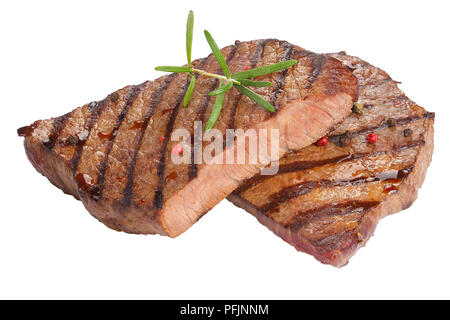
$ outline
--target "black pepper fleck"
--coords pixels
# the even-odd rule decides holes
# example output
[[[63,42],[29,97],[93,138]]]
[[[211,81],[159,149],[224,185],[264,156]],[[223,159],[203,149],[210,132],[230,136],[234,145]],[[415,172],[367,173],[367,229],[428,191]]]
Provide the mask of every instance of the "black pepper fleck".
[[[387,121],[387,125],[390,127],[395,127],[397,124],[397,120],[392,118],[389,118]]]
[[[348,146],[351,142],[351,138],[349,133],[347,131],[346,133],[342,135],[339,139],[339,145],[342,147]]]
[[[92,101],[94,102],[89,103],[89,107],[90,111],[94,111],[98,106],[100,104],[96,101]]]
[[[70,135],[72,136],[67,137],[66,139],[62,141],[62,145],[69,146],[73,146],[78,145],[78,144],[80,141],[78,137],[79,136]]]
[[[110,97],[111,102],[115,102],[118,101],[119,97],[119,95],[115,92],[111,94]]]
[[[407,137],[411,136],[413,133],[412,129],[407,128],[407,129],[404,130],[403,133],[404,136]]]

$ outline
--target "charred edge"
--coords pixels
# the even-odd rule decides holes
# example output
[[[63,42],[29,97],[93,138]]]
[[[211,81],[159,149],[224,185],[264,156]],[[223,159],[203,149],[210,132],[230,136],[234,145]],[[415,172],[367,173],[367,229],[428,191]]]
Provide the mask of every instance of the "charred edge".
[[[53,150],[58,139],[62,131],[65,127],[72,113],[73,112],[70,112],[62,116],[55,118],[52,130],[50,134],[46,140],[42,141],[42,145],[48,149],[49,150]]]
[[[287,225],[288,229],[293,232],[297,232],[301,230],[304,226],[311,222],[312,220],[330,216],[341,216],[353,213],[360,213],[362,214],[366,212],[370,209],[378,205],[380,202],[372,201],[348,201],[343,203],[327,205],[319,208],[313,209],[303,212],[298,212],[296,217]]]
[[[285,68],[279,75],[274,86],[274,90],[276,90],[271,94],[270,101],[270,102],[275,108],[278,111],[279,107],[275,105],[277,100],[279,96],[283,91],[285,87],[285,79],[287,75],[289,70]],[[283,42],[283,46],[284,50],[279,60],[280,62],[283,61],[291,59],[291,58],[293,54],[293,47],[290,43],[286,42]]]
[[[435,113],[433,112],[427,112],[424,116],[424,118],[428,118],[433,119],[435,118]]]
[[[321,54],[317,54],[319,55],[314,55],[310,56],[311,66],[311,70],[305,86],[303,87],[306,89],[310,89],[315,81],[316,81],[322,70],[326,60],[326,56]]]
[[[27,137],[31,136],[33,132],[36,127],[36,122],[28,126],[21,127],[17,129],[17,133],[19,137]]]
[[[190,181],[197,177],[198,171],[198,167],[196,163],[196,157],[199,151],[198,147],[202,147],[200,139],[195,141],[194,142],[195,136],[192,138],[191,149],[191,162],[188,168],[188,180]],[[196,120],[197,121],[204,121],[204,117],[211,98],[208,94],[203,98]],[[236,41],[236,42],[229,54],[226,60],[227,64],[233,59],[237,50],[241,43],[242,42]],[[212,83],[208,91],[214,90],[217,86],[219,82],[218,79],[214,79],[211,83]],[[223,74],[222,69],[218,70],[218,74]],[[206,58],[202,64],[206,63]],[[194,148],[195,145],[198,148]]]
[[[158,209],[162,209],[163,200],[163,191],[165,183],[166,182],[164,177],[166,157],[167,147],[169,142],[169,138],[172,131],[177,116],[184,96],[188,88],[188,83],[187,81],[183,89],[180,93],[175,104],[175,107],[172,112],[168,123],[166,128],[165,135],[161,149],[160,153],[160,157],[157,170],[158,180],[158,186],[156,190],[153,202],[153,206]]]
[[[123,192],[123,196],[120,202],[120,206],[129,206],[131,201],[132,195],[132,191],[134,183],[134,176],[137,158],[140,149],[142,145],[144,136],[147,129],[150,121],[162,99],[164,92],[166,91],[170,84],[177,75],[178,74],[169,74],[165,80],[164,84],[160,87],[152,94],[151,101],[145,115],[144,116],[144,120],[141,128],[137,135],[136,143],[133,149],[133,154],[131,162],[128,166],[127,178],[127,182]]]
[[[408,166],[398,170],[392,170],[380,173],[372,176],[368,176],[351,179],[346,179],[334,181],[330,180],[310,181],[305,182],[288,187],[285,188],[269,197],[270,202],[267,204],[258,208],[259,211],[266,214],[279,207],[283,203],[291,199],[307,194],[317,188],[326,188],[348,186],[354,186],[377,182],[388,181],[396,182],[405,179],[413,170],[414,166]]]
[[[356,160],[364,157],[368,157],[385,154],[390,151],[379,151],[368,153],[361,153],[338,156],[336,157],[322,160],[312,161],[299,161],[286,164],[280,166],[277,174],[296,172],[310,169],[330,164],[336,164]],[[248,180],[233,192],[235,194],[240,194],[261,182],[272,177],[273,176],[266,176],[258,175]],[[396,152],[402,151],[419,146],[425,145],[425,140],[419,140],[411,142],[406,144],[393,147],[391,151]]]
[[[83,140],[79,140],[75,151],[73,156],[71,160],[73,169],[73,173],[74,179],[76,173],[78,169],[79,162],[81,158],[83,151],[84,146],[86,142],[89,138],[91,134],[91,131],[94,125],[98,120],[99,117],[106,108],[110,100],[108,97],[103,100],[99,102],[94,102],[89,105],[90,112],[90,116],[87,123],[86,129],[88,133],[87,137]]]
[[[109,156],[115,141],[118,132],[130,108],[147,82],[145,82],[137,86],[134,86],[127,96],[124,106],[121,111],[114,126],[111,134],[111,138],[109,139],[108,144],[105,151],[105,155],[103,159],[98,166],[99,174],[98,180],[98,184],[91,192],[92,197],[96,200],[101,200],[104,185],[106,170],[108,166]]]
[[[266,45],[270,40],[266,39],[267,40],[258,40],[258,45],[255,52],[252,57],[251,62],[250,60],[251,68],[254,68],[264,54],[264,50]],[[228,128],[230,129],[234,129],[236,120],[235,118],[236,116],[237,107],[238,107],[242,97],[242,93],[239,92],[235,97],[234,103],[230,114],[230,119],[228,122]],[[226,139],[224,139],[224,147],[226,144]]]

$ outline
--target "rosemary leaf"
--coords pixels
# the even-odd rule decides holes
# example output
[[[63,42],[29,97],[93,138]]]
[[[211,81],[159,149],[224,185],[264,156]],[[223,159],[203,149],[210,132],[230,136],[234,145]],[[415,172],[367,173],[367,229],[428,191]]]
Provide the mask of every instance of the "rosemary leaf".
[[[241,85],[234,84],[234,87],[243,94],[250,98],[253,101],[259,104],[263,107],[268,111],[273,112],[275,112],[275,108],[261,96],[248,88]]]
[[[208,122],[207,122],[205,127],[205,131],[209,131],[214,125],[219,117],[224,102],[225,94],[226,93],[223,93],[216,96],[215,102],[210,115]]]
[[[203,30],[208,43],[215,57],[223,71],[225,76],[230,79],[231,75],[231,74],[224,58],[220,50],[215,41],[207,30]]]
[[[191,65],[191,55],[192,49],[193,35],[194,15],[192,9],[189,13],[187,21],[186,38],[186,50],[187,54],[188,66],[190,69]]]
[[[232,75],[232,78],[237,80],[253,78],[256,77],[272,73],[288,68],[298,63],[298,61],[296,60],[286,60],[288,61],[284,61],[273,64],[268,65],[257,68],[252,69],[236,73]]]
[[[272,84],[271,82],[265,81],[256,81],[245,79],[240,79],[239,81],[243,86],[260,87],[264,87],[271,86]]]
[[[191,72],[192,72],[191,68],[189,67],[170,66],[169,66],[159,66],[154,69],[157,71],[161,71],[178,73]]]
[[[209,93],[210,96],[214,96],[225,93],[232,88],[233,84],[232,82],[228,82],[225,86],[222,86],[217,89],[210,92]]]
[[[186,108],[189,103],[193,92],[195,88],[195,85],[196,79],[195,75],[192,75],[191,78],[191,80],[188,88],[184,97],[183,104],[184,108],[185,106]]]

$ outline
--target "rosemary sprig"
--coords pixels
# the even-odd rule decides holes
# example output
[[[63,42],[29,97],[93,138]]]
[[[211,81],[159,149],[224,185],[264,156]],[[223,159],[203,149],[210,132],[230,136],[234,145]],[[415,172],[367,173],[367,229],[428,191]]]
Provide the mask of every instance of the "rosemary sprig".
[[[263,107],[268,111],[271,112],[275,112],[275,108],[261,96],[253,91],[244,86],[240,85],[235,85],[234,87],[243,94],[250,98],[253,101],[259,104]]]
[[[188,105],[195,87],[196,78],[195,75],[192,75],[191,78],[191,80],[188,88],[186,92],[185,96],[183,100],[183,106],[186,107]]]
[[[245,79],[240,79],[239,81],[241,85],[245,86],[260,87],[264,87],[271,86],[272,84],[271,82],[265,81],[256,81]]]
[[[191,9],[188,15],[186,33],[186,49],[187,55],[188,67],[191,68],[191,54],[192,50],[193,34],[194,15],[192,10]]]
[[[234,88],[270,112],[276,112],[275,108],[260,95],[247,87],[264,87],[271,86],[273,83],[266,81],[255,81],[250,79],[288,69],[299,62],[296,60],[288,60],[232,74],[231,74],[228,66],[215,40],[207,30],[204,30],[204,34],[209,45],[213,53],[223,72],[223,75],[210,73],[200,69],[193,68],[191,58],[193,34],[194,15],[191,9],[189,13],[187,21],[186,38],[187,66],[159,66],[154,69],[160,71],[179,73],[188,73],[190,78],[190,82],[183,101],[183,106],[186,107],[189,103],[195,88],[196,78],[195,74],[219,79],[219,87],[208,94],[215,97],[214,105],[209,119],[205,127],[206,132],[213,127],[220,115],[226,92]]]
[[[205,131],[208,131],[213,128],[213,127],[220,115],[224,100],[225,96],[225,92],[217,95],[209,118],[207,122],[205,127]],[[218,89],[223,88],[221,85]]]
[[[286,60],[288,61],[284,61],[273,64],[251,69],[233,74],[232,77],[236,79],[248,79],[253,78],[264,75],[270,74],[290,67],[294,65],[299,61],[295,60]]]
[[[233,87],[233,82],[228,82],[226,85],[222,86],[217,89],[210,92],[209,93],[210,96],[214,96],[225,93]]]
[[[231,79],[231,74],[224,58],[220,50],[215,41],[207,30],[203,30],[207,41],[215,57],[223,71],[227,79]]]
[[[176,73],[180,73],[191,72],[192,70],[192,69],[188,67],[170,66],[159,66],[155,68],[155,70],[160,71],[171,72]]]

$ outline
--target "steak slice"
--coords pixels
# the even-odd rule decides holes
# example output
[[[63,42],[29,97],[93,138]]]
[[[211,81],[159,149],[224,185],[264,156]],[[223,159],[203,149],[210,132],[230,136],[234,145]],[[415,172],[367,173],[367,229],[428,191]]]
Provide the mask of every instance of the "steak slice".
[[[297,249],[312,255],[321,262],[338,267],[346,265],[349,259],[372,235],[379,220],[388,215],[409,207],[416,198],[432,156],[434,113],[429,113],[407,98],[387,73],[358,58],[339,53],[327,55],[336,58],[351,68],[359,83],[359,102],[365,106],[361,115],[353,113],[329,136],[329,143],[325,146],[312,145],[281,158],[279,174],[272,176],[256,176],[248,180],[227,198],[235,204],[253,214],[260,222]],[[377,133],[378,143],[371,144],[366,141],[368,133]]]
[[[36,169],[63,191],[81,200],[91,214],[110,228],[131,233],[160,234],[174,237],[182,233],[244,181],[260,171],[264,167],[263,163],[231,165],[207,164],[175,164],[171,159],[171,150],[178,143],[170,139],[173,130],[183,128],[192,134],[195,120],[203,121],[203,130],[215,100],[207,94],[219,85],[216,79],[199,77],[188,109],[182,107],[182,100],[189,84],[187,74],[172,74],[135,86],[128,86],[111,94],[101,101],[89,103],[61,117],[38,121],[31,125],[18,130],[19,135],[25,136],[25,148],[29,159]],[[329,131],[349,114],[354,101],[357,97],[357,82],[351,71],[334,57],[316,54],[283,41],[271,39],[236,43],[221,50],[233,72],[290,59],[298,59],[299,63],[292,68],[260,78],[274,83],[272,87],[258,88],[257,92],[271,102],[278,111],[272,115],[233,89],[226,95],[222,113],[215,126],[223,135],[226,128],[258,129],[275,128],[280,130],[280,157],[290,150],[297,150],[310,144]],[[220,68],[213,55],[194,61],[193,66],[216,74]],[[218,158],[231,153],[233,144],[228,144],[224,152],[214,155]],[[190,148],[190,152],[195,159],[200,148]]]

